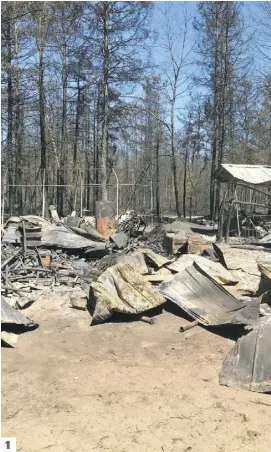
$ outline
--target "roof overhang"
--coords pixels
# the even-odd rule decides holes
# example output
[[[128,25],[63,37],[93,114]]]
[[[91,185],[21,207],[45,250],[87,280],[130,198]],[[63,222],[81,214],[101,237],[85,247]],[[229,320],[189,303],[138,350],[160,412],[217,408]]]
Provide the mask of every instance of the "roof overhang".
[[[221,167],[217,170],[215,174],[215,178],[221,182],[230,183],[244,183],[252,185],[265,186],[271,186],[271,166],[259,165],[225,164],[221,164]]]

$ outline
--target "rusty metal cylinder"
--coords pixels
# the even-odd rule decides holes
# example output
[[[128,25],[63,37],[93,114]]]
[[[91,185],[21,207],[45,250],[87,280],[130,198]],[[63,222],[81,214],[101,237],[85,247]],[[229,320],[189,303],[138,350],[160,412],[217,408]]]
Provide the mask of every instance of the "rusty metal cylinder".
[[[181,326],[179,330],[181,332],[187,331],[188,330],[198,325],[198,321],[196,320],[194,321],[193,321],[187,324]]]
[[[96,228],[101,235],[105,238],[108,238],[116,233],[115,224],[115,203],[110,201],[100,201],[96,203]]]

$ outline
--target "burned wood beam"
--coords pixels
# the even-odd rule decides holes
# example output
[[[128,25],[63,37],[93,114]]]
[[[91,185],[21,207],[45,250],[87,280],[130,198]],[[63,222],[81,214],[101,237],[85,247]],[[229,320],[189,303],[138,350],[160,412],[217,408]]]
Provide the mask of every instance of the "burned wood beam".
[[[261,190],[258,189],[260,188],[255,188],[255,186],[238,182],[237,181],[237,185],[239,185],[243,187],[248,188],[256,192],[264,195],[268,197],[269,198],[271,198],[271,194],[263,191]]]
[[[270,205],[266,204],[257,203],[253,202],[243,201],[233,200],[232,203],[233,204],[249,205],[252,206],[263,207],[269,209],[270,207]]]
[[[37,247],[35,247],[35,251],[36,251],[40,266],[43,268],[44,268],[43,262],[40,254]]]
[[[23,239],[23,250],[25,254],[27,250],[26,234],[25,226],[25,222],[23,221],[22,222]]]
[[[6,266],[14,262],[18,256],[22,253],[22,251],[20,248],[16,253],[6,259],[2,262],[1,267],[2,270],[5,269]]]
[[[13,269],[13,272],[27,271],[38,272],[36,271],[47,273],[52,273],[53,271],[53,269],[48,269],[41,267],[25,267],[21,268]]]
[[[22,293],[29,293],[29,290],[23,289],[17,289],[12,286],[10,282],[9,285],[10,283],[10,287],[3,285],[1,286],[1,290],[10,291],[18,293],[20,295]]]

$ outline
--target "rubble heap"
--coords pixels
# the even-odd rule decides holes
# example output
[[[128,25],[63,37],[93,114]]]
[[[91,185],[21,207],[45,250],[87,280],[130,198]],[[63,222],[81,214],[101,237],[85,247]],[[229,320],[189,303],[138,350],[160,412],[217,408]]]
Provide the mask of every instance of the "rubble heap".
[[[197,325],[219,328],[244,326],[252,330],[247,340],[240,339],[231,356],[225,360],[220,378],[220,384],[239,385],[247,389],[263,392],[270,392],[271,369],[265,361],[270,359],[268,353],[257,354],[258,349],[267,350],[271,340],[268,334],[260,335],[261,331],[269,331],[271,304],[271,265],[268,261],[258,265],[263,277],[258,292],[252,297],[241,298],[238,288],[239,280],[235,273],[228,267],[222,251],[210,238],[193,232],[180,221],[172,223],[169,229],[161,224],[149,227],[138,215],[130,213],[128,218],[118,223],[118,232],[107,240],[102,237],[90,221],[73,215],[61,220],[51,205],[51,222],[36,216],[13,217],[7,223],[3,232],[1,275],[2,279],[2,342],[11,347],[16,347],[18,334],[38,327],[37,323],[28,318],[25,313],[30,305],[38,300],[40,293],[51,293],[59,286],[68,286],[70,290],[71,308],[89,310],[91,324],[105,322],[117,312],[134,316],[134,320],[142,320],[153,325],[154,320],[143,314],[167,303],[173,303],[191,317],[191,323],[180,327],[181,332]],[[244,383],[244,369],[239,368],[246,364],[246,359],[258,361],[251,364],[247,379],[253,378],[253,384]],[[264,373],[250,374],[255,366],[260,369],[263,364],[267,369]],[[243,354],[237,363],[236,353]],[[79,296],[79,288],[84,295]],[[254,350],[249,349],[250,342]]]

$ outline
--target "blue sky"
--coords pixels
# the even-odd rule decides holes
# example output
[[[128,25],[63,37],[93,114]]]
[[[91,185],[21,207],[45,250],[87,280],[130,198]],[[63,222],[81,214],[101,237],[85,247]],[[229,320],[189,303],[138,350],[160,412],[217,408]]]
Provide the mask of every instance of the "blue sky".
[[[243,14],[245,27],[244,36],[248,41],[251,62],[253,62],[252,70],[253,76],[256,79],[261,76],[262,72],[266,72],[266,63],[262,58],[259,51],[259,45],[260,27],[259,22],[261,14],[261,11],[259,7],[259,2],[239,2],[241,5],[241,10]],[[180,4],[185,5],[188,13],[192,18],[189,28],[187,43],[187,47],[192,47],[193,43],[195,43],[195,31],[193,28],[193,20],[199,16],[198,9],[199,2],[191,2],[154,2],[154,11],[152,21],[152,26],[160,35],[153,49],[153,59],[156,64],[161,64],[167,57],[166,53],[161,47],[162,40],[161,35],[161,22],[163,19],[163,9],[170,3],[176,18],[180,12]],[[191,76],[199,74],[200,69],[196,62],[196,54],[191,53],[191,63],[187,69],[188,74]],[[184,97],[179,99],[177,105],[181,112],[189,100],[187,93]],[[194,87],[191,93],[200,92],[204,92],[201,87]]]
[[[260,26],[258,22],[260,19],[261,12],[259,6],[260,2],[248,1],[243,1],[238,3],[240,3],[242,12],[244,16],[245,24],[246,28],[245,35],[248,36],[252,35],[253,42],[251,48],[256,64],[259,64],[261,58],[255,44],[257,43],[257,32],[260,32]],[[192,19],[199,17],[198,10],[198,4],[201,2],[192,1],[188,1],[184,2],[180,1],[174,2],[161,2],[157,1],[153,2],[154,6],[154,12],[152,22],[154,29],[159,32],[161,21],[161,15],[164,7],[168,4],[172,4],[172,8],[176,11],[176,16],[178,13],[179,4],[184,4],[186,7],[189,15],[191,15]],[[195,38],[195,33],[192,24],[193,19],[190,24],[189,37],[189,41],[191,45]],[[161,62],[162,56],[161,49],[154,50],[153,53],[156,62]]]

